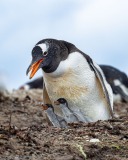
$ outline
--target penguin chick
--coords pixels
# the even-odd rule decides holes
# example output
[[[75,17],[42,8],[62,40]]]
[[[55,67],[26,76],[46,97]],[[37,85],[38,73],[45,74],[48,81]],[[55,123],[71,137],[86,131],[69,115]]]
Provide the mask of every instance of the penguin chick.
[[[54,101],[55,106],[56,105],[59,105],[62,110],[64,117],[64,119],[68,122],[66,123],[79,122],[91,122],[91,120],[87,117],[85,117],[79,109],[77,110],[72,111],[68,106],[68,101],[67,103],[66,99],[62,98],[60,98],[56,101]]]
[[[42,104],[43,109],[45,112],[50,121],[54,127],[63,128],[67,128],[68,127],[67,124],[63,118],[59,116],[54,113],[54,109],[52,105],[50,104],[44,104],[46,105]]]
[[[61,109],[64,116],[64,118],[68,124],[69,123],[78,122],[78,118],[76,117],[68,106],[68,105],[67,101],[63,98],[59,98],[56,102],[55,100],[54,103],[55,105],[59,105]]]

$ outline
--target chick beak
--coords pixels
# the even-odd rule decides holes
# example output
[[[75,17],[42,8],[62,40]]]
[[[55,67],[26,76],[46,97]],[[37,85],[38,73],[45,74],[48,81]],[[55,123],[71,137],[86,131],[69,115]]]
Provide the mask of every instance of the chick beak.
[[[31,71],[29,79],[30,78],[31,79],[35,74],[39,68],[40,65],[43,60],[44,59],[41,59],[36,62],[30,65],[27,70],[26,74],[27,74]]]
[[[48,106],[44,104],[42,104],[42,106],[43,110],[47,110],[48,108]]]

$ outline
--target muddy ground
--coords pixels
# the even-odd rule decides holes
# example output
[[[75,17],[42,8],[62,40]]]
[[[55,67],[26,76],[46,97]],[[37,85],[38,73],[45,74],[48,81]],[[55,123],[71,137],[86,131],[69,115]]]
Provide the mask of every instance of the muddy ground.
[[[70,124],[69,129],[58,129],[53,127],[49,127],[44,117],[42,109],[40,107],[39,102],[42,102],[42,91],[38,90],[24,91],[18,90],[11,93],[0,94],[0,160],[64,160],[81,160],[85,159],[90,160],[124,160],[128,159],[128,104],[122,103],[114,105],[115,118],[111,120],[107,121],[99,121],[94,123],[82,124],[83,123],[75,124]]]

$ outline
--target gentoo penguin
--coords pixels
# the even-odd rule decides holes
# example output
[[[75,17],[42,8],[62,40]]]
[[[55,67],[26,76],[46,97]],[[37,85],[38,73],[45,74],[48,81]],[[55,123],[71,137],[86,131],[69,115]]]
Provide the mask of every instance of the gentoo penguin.
[[[127,102],[128,102],[128,79],[127,75],[123,72],[122,72],[119,70],[111,66],[105,65],[100,65],[100,66],[103,71],[106,78],[106,79],[111,86],[111,87],[113,91],[114,102],[122,101]]]
[[[44,81],[43,94],[43,99],[44,103],[48,103],[54,105],[54,101],[61,97],[65,98],[68,102],[69,108],[73,111],[77,112],[77,110],[81,110],[85,117],[89,117],[92,121],[102,120],[106,120],[112,117],[113,113],[113,96],[112,91],[110,86],[107,82],[99,66],[86,54],[81,51],[74,45],[68,42],[61,40],[49,39],[45,39],[38,42],[34,47],[32,51],[32,61],[28,68],[26,72],[28,74],[29,71],[31,71],[30,78],[32,78],[35,74],[39,68],[42,68]],[[59,107],[54,107],[56,115],[63,115]]]
[[[73,112],[68,106],[68,101],[67,103],[66,99],[62,98],[59,98],[58,100],[54,102],[55,105],[59,105],[61,109],[64,116],[64,120],[65,119],[67,123],[78,122],[90,122],[91,120],[84,116],[84,114],[79,110]]]
[[[63,98],[59,98],[56,102],[55,100],[54,103],[55,105],[59,105],[62,111],[63,115],[64,118],[67,123],[78,122],[79,122],[78,118],[76,117],[68,106],[68,105],[67,101]]]
[[[27,90],[32,89],[42,89],[43,87],[43,77],[38,77],[40,78],[37,78],[34,80],[30,82],[25,83],[25,84],[19,87],[19,89]]]
[[[43,109],[48,118],[54,127],[63,128],[67,128],[68,127],[66,122],[63,118],[59,116],[54,113],[54,109],[52,105],[50,104],[44,104],[46,105],[42,104]]]

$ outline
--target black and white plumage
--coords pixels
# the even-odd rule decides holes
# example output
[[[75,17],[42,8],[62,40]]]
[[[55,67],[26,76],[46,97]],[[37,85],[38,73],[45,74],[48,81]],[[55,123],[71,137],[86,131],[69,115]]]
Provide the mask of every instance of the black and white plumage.
[[[101,120],[105,120],[111,118],[113,113],[113,96],[111,88],[107,82],[99,66],[86,54],[81,51],[74,45],[68,42],[59,40],[51,39],[44,39],[36,44],[32,51],[32,61],[30,65],[27,70],[27,74],[31,70],[30,78],[32,78],[39,68],[42,68],[43,73],[44,83],[43,93],[44,103],[49,103],[54,105],[54,101],[60,97],[65,98],[68,102],[70,110],[77,112],[77,110],[81,110],[85,117],[89,117],[93,121]],[[58,107],[54,107],[56,115],[61,115],[62,113]]]
[[[28,82],[23,85],[18,88],[20,89],[28,90],[31,89],[42,89],[43,87],[43,77],[38,77],[40,78],[37,78],[34,80],[30,82]]]
[[[106,79],[111,86],[112,90],[113,90],[114,98],[114,102],[123,101],[128,102],[128,79],[127,75],[123,72],[114,67],[106,65],[100,65],[100,66],[103,71],[106,78]]]

